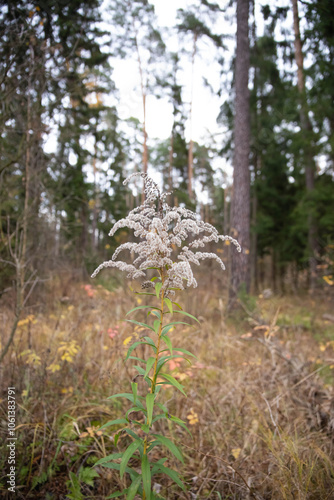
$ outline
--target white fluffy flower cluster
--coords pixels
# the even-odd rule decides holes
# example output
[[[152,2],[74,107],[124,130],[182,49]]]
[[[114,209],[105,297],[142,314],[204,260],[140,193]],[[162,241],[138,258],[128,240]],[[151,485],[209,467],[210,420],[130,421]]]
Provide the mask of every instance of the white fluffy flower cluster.
[[[237,251],[241,251],[240,245],[236,240],[229,236],[220,235],[214,226],[199,220],[194,212],[182,207],[170,207],[165,201],[169,193],[161,194],[156,183],[146,174],[133,174],[124,181],[124,185],[135,175],[140,175],[144,180],[146,200],[143,204],[129,212],[126,218],[120,220],[114,225],[109,234],[112,237],[118,229],[126,227],[134,230],[134,236],[140,238],[140,242],[128,242],[120,245],[115,251],[111,260],[103,263],[92,274],[93,279],[101,269],[108,267],[114,267],[127,272],[127,277],[133,279],[145,277],[148,268],[155,268],[164,269],[164,289],[177,288],[182,289],[186,286],[196,287],[197,283],[193,275],[191,264],[200,265],[200,261],[204,259],[215,259],[224,270],[224,262],[214,253],[193,251],[193,249],[202,248],[208,243],[228,240],[237,247]],[[128,250],[137,256],[131,265],[120,260],[116,260],[122,250]],[[192,237],[197,238],[186,245],[181,245]],[[177,261],[172,258],[173,252],[177,252]]]

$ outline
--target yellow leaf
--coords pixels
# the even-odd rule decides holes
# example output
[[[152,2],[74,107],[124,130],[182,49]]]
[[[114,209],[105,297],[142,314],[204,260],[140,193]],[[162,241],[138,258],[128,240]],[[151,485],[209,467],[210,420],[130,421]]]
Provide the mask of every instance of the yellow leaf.
[[[132,338],[132,336],[127,337],[123,342],[124,347],[125,346],[129,344],[131,342]]]
[[[235,459],[237,460],[241,452],[241,448],[233,448],[231,451],[232,454]]]
[[[326,350],[326,345],[321,344],[320,347],[320,351],[322,352]]]
[[[71,305],[69,306],[68,307],[68,311],[71,311],[75,308],[73,307],[75,306]]]
[[[137,298],[136,300],[138,305],[140,305],[142,303],[142,299],[141,298]]]
[[[51,371],[52,373],[56,373],[55,372],[60,370],[60,365],[56,363],[53,363],[47,367],[47,370]]]
[[[226,240],[225,243],[225,245],[229,246],[231,244],[229,240]]]
[[[108,350],[108,346],[104,345],[103,346],[103,350]]]
[[[323,276],[324,281],[331,286],[332,285],[334,285],[333,277],[332,275],[330,276]]]
[[[108,249],[106,250],[110,249],[110,244],[106,244],[105,247],[105,249]]]

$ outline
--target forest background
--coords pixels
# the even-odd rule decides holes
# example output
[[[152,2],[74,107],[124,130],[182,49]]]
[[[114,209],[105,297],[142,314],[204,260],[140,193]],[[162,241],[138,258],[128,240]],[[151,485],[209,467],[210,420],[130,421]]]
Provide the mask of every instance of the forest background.
[[[280,320],[288,340],[295,319],[302,336],[306,327],[311,336],[305,344],[305,364],[314,348],[314,317],[326,315],[317,332],[319,353],[332,348],[332,293],[334,282],[334,5],[331,0],[258,2],[245,0],[212,2],[204,0],[180,3],[174,25],[163,26],[155,14],[154,5],[145,0],[0,1],[1,134],[0,151],[0,239],[1,349],[2,375],[9,385],[19,385],[26,405],[46,376],[59,376],[60,366],[70,382],[60,390],[87,396],[77,372],[84,365],[96,382],[95,368],[84,363],[84,343],[72,334],[81,320],[70,316],[94,299],[105,308],[108,298],[114,305],[114,321],[102,315],[98,330],[101,334],[101,351],[105,357],[109,347],[102,342],[103,334],[111,340],[120,337],[120,350],[127,332],[107,325],[111,321],[118,324],[128,298],[128,290],[119,274],[101,276],[95,289],[88,276],[102,260],[109,260],[115,247],[131,238],[125,229],[108,238],[110,227],[143,200],[140,180],[125,187],[122,181],[133,172],[149,172],[165,191],[171,191],[170,203],[190,208],[222,233],[238,238],[243,248],[242,255],[234,257],[228,244],[218,250],[229,271],[220,279],[213,265],[201,272],[205,293],[189,300],[211,324],[222,321],[229,297],[236,297],[244,315],[232,316],[231,325],[241,336],[249,334],[249,317],[256,332],[267,326],[263,342],[271,341]],[[36,450],[45,446],[45,433],[39,444],[35,426],[36,449],[26,455],[21,465],[22,484],[37,488],[55,474],[57,463],[43,451],[36,462]],[[131,116],[131,104],[113,79],[113,67],[128,67],[123,62],[132,61],[132,71],[138,74],[135,103],[138,116]],[[149,134],[147,116],[157,102],[164,102],[170,111],[170,136],[158,139]],[[214,104],[215,127],[198,135],[195,111],[201,86]],[[62,357],[60,363],[43,361],[42,347],[48,327],[63,337],[52,336],[48,349]],[[70,488],[76,489],[68,470],[75,470],[77,457],[59,466]],[[64,407],[52,431],[59,436],[68,431]],[[281,318],[279,312],[292,300],[296,300],[294,312]],[[332,380],[331,357],[322,365],[327,375],[326,384]],[[238,364],[248,363],[249,347],[241,351]],[[234,445],[233,461],[245,448],[239,444]],[[291,351],[281,356],[292,370]],[[305,321],[305,308],[314,311],[313,319]],[[211,303],[211,316],[200,307]],[[193,488],[210,491],[206,482]],[[72,365],[81,345],[81,359]],[[307,375],[300,371],[298,381]]]

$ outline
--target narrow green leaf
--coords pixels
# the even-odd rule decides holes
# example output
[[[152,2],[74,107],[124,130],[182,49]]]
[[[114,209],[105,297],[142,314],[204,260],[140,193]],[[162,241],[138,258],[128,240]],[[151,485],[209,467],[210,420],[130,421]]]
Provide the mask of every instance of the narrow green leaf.
[[[178,418],[172,415],[170,416],[170,420],[176,423],[185,429],[188,434],[192,437],[192,435],[187,426],[185,422]]]
[[[126,316],[133,312],[137,310],[148,308],[152,309],[156,309],[160,311],[161,310],[157,307],[152,306],[148,305],[141,305],[143,306],[138,306],[134,308],[127,312]]]
[[[175,351],[177,352],[181,352],[196,359],[198,358],[195,355],[188,351],[182,348],[176,348]]]
[[[183,387],[175,378],[168,374],[163,373],[163,374],[159,375],[163,377],[168,381],[168,382],[174,386],[182,393],[186,396],[186,394],[183,389]]]
[[[146,343],[138,341],[136,342],[130,346],[127,352],[127,354],[125,358],[125,362],[129,358],[134,349],[140,345],[144,345]]]
[[[134,404],[136,404],[137,394],[137,392],[138,384],[134,382],[131,382],[131,385],[134,398]]]
[[[146,370],[144,376],[145,379],[146,377],[154,364],[155,360],[155,358],[153,357],[149,357],[146,364]]]
[[[122,418],[120,419],[116,419],[108,422],[103,425],[98,429],[101,430],[108,427],[112,425],[122,424],[124,423],[128,423],[128,421],[126,419]]]
[[[108,397],[107,399],[114,399],[118,398],[123,397],[127,399],[133,403],[134,403],[134,399],[133,394],[129,393],[120,393]]]
[[[185,325],[192,326],[191,324],[184,322],[173,322],[164,326],[162,330],[162,335],[166,334],[174,325],[182,324]],[[173,311],[176,312],[178,311]]]
[[[157,279],[159,278],[155,276],[156,277],[152,277],[150,281],[153,282]]]
[[[142,358],[141,358],[134,356],[129,356],[128,360],[129,359],[130,359],[142,362],[142,363],[146,363],[146,361]]]
[[[123,453],[114,453],[112,454],[107,456],[97,461],[94,465],[95,466],[108,462],[112,460],[117,459],[122,457]]]
[[[134,291],[136,292],[133,292],[137,295],[145,295],[149,296],[149,295],[151,296],[155,296],[155,293],[143,292]]]
[[[158,299],[159,297],[160,291],[162,287],[162,283],[160,282],[159,282],[155,284],[155,292]]]
[[[147,454],[146,453],[143,455],[142,462],[142,467],[143,485],[147,500],[150,500],[151,496],[151,472]]]
[[[126,418],[129,418],[130,413],[135,412],[141,412],[146,413],[146,410],[143,408],[136,406],[134,407],[132,407],[126,411]],[[132,421],[136,419],[130,419]]]
[[[117,463],[108,462],[110,463],[101,464],[102,467],[110,468],[111,469],[120,471],[121,465]],[[129,467],[125,467],[125,472],[129,473],[131,477],[132,478],[136,478],[138,477],[138,473],[133,469]]]
[[[180,451],[175,444],[166,437],[158,434],[153,434],[154,437],[170,450],[173,455],[179,460],[183,463],[184,463],[184,461],[182,455]]]
[[[172,303],[176,305],[178,307],[179,307],[180,310],[184,310],[182,308],[177,302],[173,301]]]
[[[121,492],[120,491],[116,492],[111,495],[107,497],[106,496],[106,500],[107,500],[119,497],[127,493],[127,489],[126,489]]]
[[[148,454],[155,446],[161,445],[161,442],[157,440],[155,440],[151,442],[147,450]]]
[[[160,320],[161,320],[161,316],[160,309],[158,310],[151,311],[151,314],[155,316]]]
[[[154,340],[147,336],[145,336],[144,339],[149,345],[151,345],[155,352],[156,352],[156,346]]]
[[[170,313],[173,315],[173,306],[171,300],[169,298],[165,298],[164,300],[168,308]]]
[[[160,327],[160,320],[155,320],[154,323],[154,330],[157,335],[158,335]]]
[[[194,316],[184,311],[176,311],[174,312],[180,314],[185,315],[193,319],[200,324],[200,321]]]
[[[137,440],[132,443],[129,446],[123,455],[120,466],[120,476],[122,479],[127,465],[130,459],[142,443],[142,440]]]
[[[143,368],[137,365],[134,366],[134,367],[138,372],[138,373],[144,377],[145,371]]]
[[[127,491],[127,495],[126,499],[129,500],[133,500],[136,494],[142,479],[141,475],[139,475],[132,483],[128,489]]]
[[[150,393],[146,395],[146,399],[147,417],[147,421],[148,425],[151,425],[153,412],[154,405],[154,401],[155,395]]]
[[[150,326],[145,323],[139,322],[135,320],[124,320],[124,321],[132,323],[137,325],[142,326],[151,330],[154,331],[154,329]]]
[[[184,491],[186,491],[186,489],[184,485],[180,479],[179,478],[178,474],[173,470],[169,468],[159,464],[157,467],[163,473],[167,475]]]
[[[161,403],[157,402],[156,401],[156,405],[167,415],[168,414],[168,410],[166,406]]]
[[[169,350],[171,355],[173,354],[173,350],[171,341],[169,337],[166,334],[162,336],[162,340],[164,341],[167,346]]]

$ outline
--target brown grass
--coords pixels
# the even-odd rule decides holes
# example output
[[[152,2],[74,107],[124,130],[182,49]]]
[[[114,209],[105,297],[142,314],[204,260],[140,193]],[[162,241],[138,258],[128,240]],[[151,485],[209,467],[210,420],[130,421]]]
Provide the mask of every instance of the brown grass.
[[[252,313],[248,303],[243,303],[243,309],[228,317],[225,313],[225,301],[219,290],[220,283],[216,281],[195,291],[186,292],[178,298],[184,309],[200,318],[202,327],[187,327],[173,333],[174,343],[192,351],[199,359],[190,367],[184,363],[174,368],[174,373],[182,382],[189,397],[185,398],[168,388],[162,394],[170,412],[191,423],[192,438],[182,429],[157,422],[158,430],[172,437],[184,452],[185,464],[183,468],[170,457],[169,464],[180,471],[187,488],[186,495],[164,477],[155,478],[165,499],[334,499],[333,433],[334,429],[334,403],[332,386],[334,370],[334,324],[324,320],[321,314],[331,312],[332,304],[327,296],[317,300],[306,297],[273,297],[268,300],[258,298]],[[116,471],[97,467],[98,476],[86,484],[79,470],[89,470],[96,460],[116,451],[113,442],[116,430],[108,428],[101,434],[96,430],[108,420],[122,416],[122,402],[105,399],[111,394],[127,391],[135,372],[130,362],[125,366],[122,359],[126,350],[123,341],[134,334],[130,325],[121,321],[136,300],[126,284],[112,291],[95,284],[92,288],[79,284],[67,284],[65,298],[62,286],[53,284],[53,303],[45,310],[27,310],[28,320],[17,329],[15,340],[2,368],[1,432],[6,438],[7,386],[16,386],[17,420],[17,498],[66,499],[72,490],[69,483],[70,471],[80,478],[82,498],[104,499],[123,485]],[[2,305],[2,346],[10,329],[12,318],[10,307]],[[80,348],[70,361],[59,359],[65,353],[58,348],[74,340]],[[2,496],[10,498],[6,484],[7,466],[6,451],[2,450]],[[117,446],[121,450],[130,438],[121,435]],[[47,368],[59,364],[60,369],[53,372]],[[139,310],[137,320],[146,318]],[[29,354],[19,355],[29,349]]]

